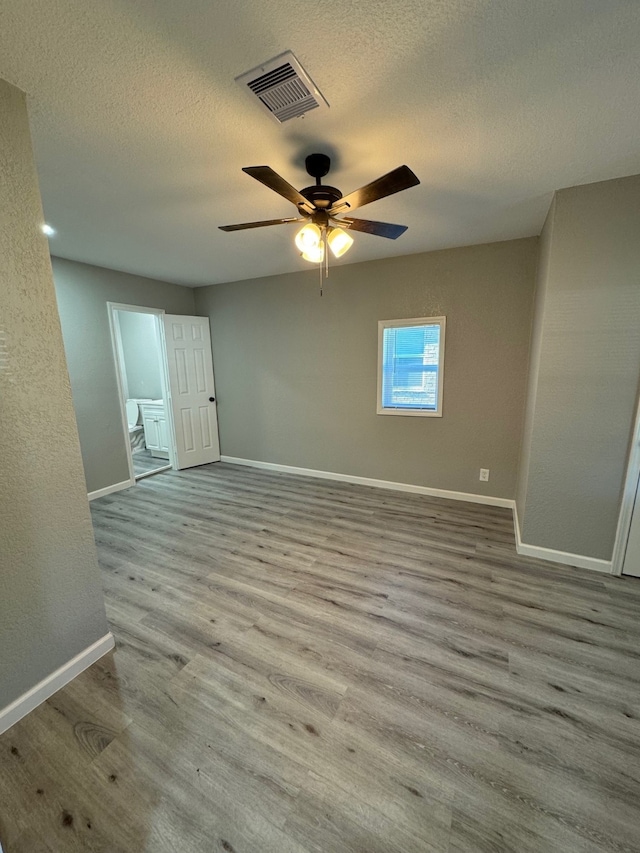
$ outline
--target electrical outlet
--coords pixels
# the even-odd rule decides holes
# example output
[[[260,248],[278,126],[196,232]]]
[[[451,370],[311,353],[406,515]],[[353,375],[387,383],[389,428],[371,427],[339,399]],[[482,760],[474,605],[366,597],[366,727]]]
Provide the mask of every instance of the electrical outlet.
[[[489,481],[489,469],[480,469],[480,470],[479,480],[484,482]]]

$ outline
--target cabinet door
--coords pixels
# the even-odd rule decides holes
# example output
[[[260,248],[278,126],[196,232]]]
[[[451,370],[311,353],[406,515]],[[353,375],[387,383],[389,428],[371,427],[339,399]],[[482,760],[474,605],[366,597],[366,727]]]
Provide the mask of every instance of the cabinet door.
[[[145,442],[148,449],[153,450],[160,450],[160,432],[158,426],[158,420],[157,415],[143,412],[143,425],[145,437]]]
[[[165,414],[157,416],[157,423],[159,447],[160,450],[167,452],[169,451],[169,437],[167,420]]]

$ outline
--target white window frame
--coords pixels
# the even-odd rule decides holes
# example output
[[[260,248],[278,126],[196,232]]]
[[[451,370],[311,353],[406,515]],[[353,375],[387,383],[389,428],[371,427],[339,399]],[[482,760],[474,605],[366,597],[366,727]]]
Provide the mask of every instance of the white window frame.
[[[442,417],[443,411],[444,367],[446,316],[428,317],[378,321],[378,365],[377,388],[377,414],[386,415],[421,417]],[[438,361],[438,397],[436,410],[421,409],[409,409],[390,407],[384,407],[382,403],[383,346],[383,337],[385,328],[398,328],[412,326],[423,326],[426,325],[440,325],[440,331]]]

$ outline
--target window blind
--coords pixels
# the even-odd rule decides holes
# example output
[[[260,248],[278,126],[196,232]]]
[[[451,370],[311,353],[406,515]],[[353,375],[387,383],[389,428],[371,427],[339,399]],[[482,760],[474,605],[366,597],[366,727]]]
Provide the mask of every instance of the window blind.
[[[384,408],[409,409],[436,411],[438,403],[439,355],[441,327],[439,323],[416,326],[388,327],[383,330],[382,379],[382,404]]]

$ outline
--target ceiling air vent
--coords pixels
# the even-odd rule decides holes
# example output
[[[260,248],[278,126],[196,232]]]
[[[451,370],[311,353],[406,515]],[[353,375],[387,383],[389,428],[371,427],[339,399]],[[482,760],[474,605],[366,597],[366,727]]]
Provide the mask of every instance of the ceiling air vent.
[[[279,123],[301,116],[312,110],[319,108],[325,109],[330,106],[291,51],[288,51],[236,78],[236,82],[249,90]]]

